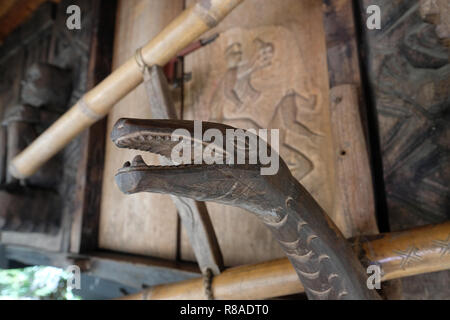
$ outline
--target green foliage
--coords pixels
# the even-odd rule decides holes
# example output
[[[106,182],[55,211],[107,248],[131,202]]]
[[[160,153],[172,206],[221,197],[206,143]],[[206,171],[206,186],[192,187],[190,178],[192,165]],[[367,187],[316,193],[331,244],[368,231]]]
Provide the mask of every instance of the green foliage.
[[[21,269],[0,270],[0,299],[30,299],[53,300],[78,300],[81,298],[72,294],[72,290],[67,288],[67,281],[69,277],[68,273],[61,269],[52,267],[38,266],[34,266]]]

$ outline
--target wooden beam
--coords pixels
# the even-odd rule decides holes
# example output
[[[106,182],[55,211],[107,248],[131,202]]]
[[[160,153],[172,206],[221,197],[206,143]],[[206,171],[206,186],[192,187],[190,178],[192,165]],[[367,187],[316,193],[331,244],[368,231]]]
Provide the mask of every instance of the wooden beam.
[[[89,264],[87,274],[93,275],[101,278],[115,281],[133,287],[140,288],[159,284],[177,282],[198,277],[201,275],[196,264],[190,263],[182,263],[159,259],[111,253],[93,253],[89,255]]]
[[[375,214],[374,192],[372,182],[370,163],[359,111],[359,102],[357,85],[346,84],[337,85],[330,89],[330,106],[331,124],[334,140],[334,154],[336,166],[336,199],[338,210],[336,218],[341,221],[340,225],[344,227],[343,233],[349,236],[353,236],[365,234],[378,234],[378,229]]]
[[[141,288],[158,284],[176,282],[201,276],[197,266],[192,263],[179,263],[167,260],[104,252],[94,252],[84,255],[79,255],[51,252],[18,246],[2,245],[0,251],[3,250],[5,259],[13,260],[30,265],[44,265],[62,268],[66,268],[70,265],[78,265],[82,271],[87,274],[114,281],[135,288]]]
[[[73,221],[71,231],[70,252],[80,253],[94,250],[98,248],[98,242],[101,199],[106,135],[106,119],[102,119],[91,127],[82,136],[82,154],[77,177],[77,193],[76,197],[78,205],[73,214]],[[101,0],[95,2],[93,13],[93,33],[91,37],[91,42],[87,86],[90,90],[111,72],[115,19],[117,4],[117,0]]]
[[[363,236],[351,239],[355,252],[365,266],[372,265],[378,265],[381,269],[381,280],[384,281],[413,275],[450,269],[450,221],[439,225],[430,225],[405,231],[377,235],[370,237]],[[273,261],[227,269],[218,276],[214,277],[212,283],[213,296],[217,299],[265,299],[303,292],[304,288],[299,281],[295,271],[288,258]],[[123,297],[128,300],[179,299],[193,300],[205,298],[202,277],[177,283],[152,287],[139,293]]]
[[[336,159],[336,180],[337,186],[335,190],[337,212],[335,213],[337,221],[342,221],[339,225],[345,226],[343,232],[347,237],[363,234],[374,234],[379,232],[375,212],[374,192],[370,160],[370,149],[366,106],[362,93],[363,87],[361,77],[359,55],[356,37],[356,27],[352,2],[347,0],[330,0],[324,2],[324,23],[327,52],[327,58],[330,90],[331,118],[331,127],[334,139],[334,155]],[[353,87],[343,87],[343,85],[350,85]]]
[[[17,27],[28,19],[40,5],[48,0],[2,0],[2,5],[0,9],[0,43],[1,45],[6,36],[17,28]],[[52,0],[52,2],[59,2],[59,0]]]
[[[183,226],[187,233],[198,264],[203,274],[209,269],[213,274],[218,275],[223,267],[223,259],[213,226],[205,203],[182,197],[170,196],[175,205]],[[171,98],[171,93],[165,76],[162,68],[158,66],[152,66],[151,68],[146,67],[144,71],[144,85],[146,89],[152,115],[155,119],[179,119],[175,106]],[[174,165],[171,161],[161,155],[159,158],[160,163],[164,165]]]

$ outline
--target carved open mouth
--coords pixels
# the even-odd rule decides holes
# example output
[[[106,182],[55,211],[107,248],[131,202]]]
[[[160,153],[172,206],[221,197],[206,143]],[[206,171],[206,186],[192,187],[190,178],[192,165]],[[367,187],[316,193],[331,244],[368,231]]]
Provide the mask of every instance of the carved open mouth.
[[[180,143],[178,139],[172,140],[172,133],[177,129],[183,129],[192,134],[191,136],[183,136],[183,138],[191,141],[193,148],[199,144],[203,144],[204,142],[193,138],[193,131],[192,122],[188,121],[154,120],[124,119],[120,119],[115,125],[112,132],[111,137],[117,147],[143,151],[153,153],[161,156],[160,165],[151,165],[146,163],[140,155],[135,156],[133,160],[125,162],[122,168],[118,169],[118,173],[122,173],[134,171],[172,169],[204,167],[205,163],[196,159],[195,152],[191,152],[191,156],[186,163],[173,163],[171,157],[173,148]]]
[[[190,169],[201,168],[211,170],[225,167],[237,169],[250,169],[261,168],[261,172],[269,165],[262,165],[258,158],[261,154],[259,148],[268,146],[266,142],[250,131],[245,131],[221,124],[208,122],[199,123],[194,121],[172,120],[156,120],[128,119],[124,118],[117,121],[111,134],[111,138],[117,147],[143,151],[160,155],[160,165],[148,165],[141,156],[137,156],[131,161],[126,161],[117,174],[141,171],[155,171],[173,173],[175,169]],[[278,160],[279,154],[275,151],[271,151],[271,158]],[[274,161],[277,165],[279,161]]]
[[[183,168],[201,166],[201,164],[194,164],[194,159],[188,164],[174,164],[170,159],[173,146],[179,142],[175,141],[172,141],[170,135],[166,133],[156,133],[148,131],[141,131],[123,135],[113,141],[119,148],[125,148],[153,153],[161,156],[160,165],[147,164],[144,160],[141,155],[135,156],[132,161],[128,161],[124,163],[123,167],[118,170],[119,173],[142,170],[156,170],[160,169]]]
[[[118,173],[124,173],[134,171],[145,171],[150,170],[155,171],[161,169],[167,170],[168,169],[173,169],[190,168],[201,167],[201,164],[170,164],[152,165],[146,164],[141,155],[136,155],[132,161],[126,161],[123,166],[123,167],[118,170]]]

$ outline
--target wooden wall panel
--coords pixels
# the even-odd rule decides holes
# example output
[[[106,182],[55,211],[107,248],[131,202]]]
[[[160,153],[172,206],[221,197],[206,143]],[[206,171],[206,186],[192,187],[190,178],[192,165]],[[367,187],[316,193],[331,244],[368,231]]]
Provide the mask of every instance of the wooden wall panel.
[[[220,36],[214,43],[186,57],[185,62],[185,72],[192,72],[193,79],[185,85],[184,115],[186,119],[196,119],[217,121],[244,128],[280,128],[281,154],[295,175],[307,188],[330,215],[333,216],[333,190],[335,175],[332,139],[330,129],[329,92],[322,5],[320,1],[310,0],[301,1],[291,0],[278,1],[264,0],[247,0],[210,33],[220,32]],[[267,229],[250,214],[240,209],[209,203],[208,206],[224,257],[227,266],[259,262],[284,256]],[[182,259],[192,259],[193,255],[183,232],[181,251]]]
[[[34,12],[39,6],[47,0],[2,0],[0,7],[0,44],[2,43],[6,36],[16,29],[20,25],[26,21]],[[60,0],[50,0],[53,2],[60,2]]]
[[[28,68],[35,63],[49,63],[63,69],[71,70],[72,87],[71,102],[78,100],[86,90],[87,76],[93,26],[92,0],[62,0],[59,4],[45,3],[40,6],[27,21],[14,30],[4,41],[0,48],[0,115],[3,119],[5,112],[14,110],[16,105],[25,103],[21,83]],[[65,251],[69,245],[68,232],[71,226],[74,211],[78,205],[75,194],[77,189],[77,174],[83,175],[85,168],[79,165],[82,145],[82,137],[77,137],[62,151],[47,165],[57,167],[58,161],[63,170],[55,170],[51,175],[58,177],[58,181],[51,185],[52,190],[38,190],[39,183],[32,188],[12,188],[0,191],[1,203],[5,201],[4,206],[0,205],[0,216],[9,216],[12,220],[12,224],[6,225],[1,235],[2,243],[30,246],[51,251]],[[82,11],[81,30],[68,30],[66,26],[66,7],[71,4],[79,5]],[[49,110],[44,106],[41,114],[43,118]],[[40,129],[35,126],[29,132]],[[61,105],[57,107],[63,109],[68,106]],[[22,133],[20,138],[24,139],[26,135]],[[36,182],[28,181],[32,185]]]
[[[339,179],[343,170],[353,170],[354,164],[343,165],[339,155],[342,145],[337,146],[333,130],[347,130],[347,137],[354,133],[344,124],[333,126],[330,111],[330,96],[326,41],[327,35],[324,29],[324,8],[321,2],[313,0],[276,2],[267,0],[247,0],[203,38],[217,32],[221,35],[215,42],[187,56],[184,62],[184,73],[192,72],[192,79],[184,84],[183,118],[188,119],[211,120],[243,128],[280,128],[281,154],[295,175],[315,197],[347,236],[376,229],[373,217],[373,202],[367,201],[368,210],[358,207],[358,190],[371,190],[370,178],[359,181],[357,177],[343,173],[344,179]],[[118,168],[138,153],[118,149],[107,139],[100,231],[100,246],[104,248],[173,259],[178,249],[182,260],[195,260],[186,234],[181,226],[181,235],[177,234],[175,208],[169,197],[154,194],[122,195],[112,179]],[[267,229],[246,211],[216,204],[207,203],[227,267],[283,257],[283,253]],[[136,49],[160,30],[178,12],[172,3],[133,1],[119,4],[114,63],[116,67],[127,58],[134,55]],[[107,132],[120,116],[151,118],[145,91],[141,86],[118,104],[109,116]],[[349,161],[358,161],[357,152],[365,152],[363,130],[356,124],[355,141],[361,141],[356,151],[355,144],[344,141]],[[355,106],[338,108],[340,118],[358,122],[358,102],[353,100]],[[339,198],[347,192],[352,192],[350,199],[353,207],[348,210],[341,208],[348,203]],[[342,184],[347,185],[347,180],[367,184],[366,188],[356,188],[354,184],[343,190]],[[370,177],[367,157],[360,174]],[[157,163],[157,159],[144,153],[147,162]],[[187,0],[186,6],[194,5],[195,0]],[[368,219],[357,215],[366,211]],[[354,112],[351,117],[346,117],[349,111]],[[347,63],[358,63],[356,58]]]
[[[138,153],[134,151],[119,149],[115,147],[109,138],[111,128],[119,117],[151,118],[150,108],[143,84],[118,103],[108,116],[108,123],[101,209],[99,237],[99,246],[102,248],[171,259],[175,259],[177,239],[177,220],[176,209],[168,195],[147,194],[125,195],[120,192],[114,181],[114,176],[118,168],[122,167],[124,162],[130,160]],[[113,69],[118,67],[127,59],[135,54],[135,50],[146,43],[183,10],[183,0],[158,1],[136,0],[121,0],[118,5],[114,51]],[[141,152],[147,163],[157,163],[158,158]]]
[[[393,1],[385,0],[360,0],[361,16],[365,18],[365,8],[370,5],[380,5],[382,26],[381,30],[371,30],[363,29],[363,38],[367,51],[366,60],[374,108],[376,112],[390,227],[392,231],[402,230],[420,225],[443,222],[450,219],[450,165],[449,151],[450,147],[449,131],[450,125],[450,67],[449,52],[441,33],[444,24],[439,27],[431,23],[434,19],[424,21],[420,11],[420,5],[428,1],[410,0]],[[450,271],[402,279],[403,297],[407,299],[450,299],[450,287],[441,285],[449,282]],[[439,5],[440,1],[432,1],[435,5]]]

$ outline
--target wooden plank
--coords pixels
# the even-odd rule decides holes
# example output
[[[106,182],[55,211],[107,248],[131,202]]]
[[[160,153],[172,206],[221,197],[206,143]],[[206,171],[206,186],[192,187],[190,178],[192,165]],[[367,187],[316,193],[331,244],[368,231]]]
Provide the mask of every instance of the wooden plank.
[[[192,80],[185,85],[184,118],[217,121],[244,128],[280,128],[281,155],[288,163],[294,174],[306,187],[330,215],[335,219],[334,205],[335,171],[333,143],[330,125],[328,78],[321,1],[293,1],[247,0],[204,37],[217,32],[221,35],[215,42],[185,57],[185,72],[192,72]],[[255,218],[243,210],[217,204],[207,203],[224,258],[225,265],[230,266],[254,263],[282,257],[282,252],[267,229],[258,223]],[[183,259],[193,259],[186,236],[183,231],[181,251]]]
[[[68,255],[64,253],[58,253],[26,248],[18,246],[4,245],[0,245],[0,252],[3,252],[5,258],[30,265],[42,265],[66,268],[70,265],[78,265],[82,272],[99,278],[112,280],[125,285],[136,288],[141,288],[154,285],[181,281],[193,278],[199,277],[200,273],[195,264],[183,263],[176,263],[166,260],[101,252],[94,252],[84,255]]]
[[[2,231],[1,238],[2,243],[13,243],[46,248],[55,251],[60,249],[61,237],[58,227],[61,220],[61,204],[56,193],[30,189],[24,189],[20,192],[12,193],[0,190],[1,215],[5,218],[2,228],[9,231]],[[50,48],[50,40],[52,36],[51,26],[55,23],[52,15],[52,6],[44,3],[33,15],[28,22],[15,30],[0,48],[0,71],[2,75],[0,83],[0,116],[6,132],[6,114],[11,111],[20,100],[20,96],[23,77],[28,67],[36,61],[47,62]],[[1,156],[7,161],[7,153],[13,151],[7,146],[8,140],[17,147],[19,143],[6,134],[5,147]],[[7,179],[6,164],[5,162],[5,180]],[[31,138],[24,135],[23,139]]]
[[[131,160],[138,152],[130,150],[118,150],[107,136],[117,119],[121,117],[151,118],[145,91],[142,84],[115,106],[108,116],[108,123],[103,181],[99,239],[99,246],[108,249],[170,259],[175,259],[177,250],[177,218],[175,206],[167,195],[147,194],[125,195],[120,192],[114,181],[114,176],[118,168],[122,167],[124,162]],[[125,1],[119,1],[116,24],[113,68],[119,66],[130,57],[134,56],[136,49],[143,45],[152,38],[183,10],[183,0],[157,1],[147,1],[143,0]],[[157,163],[157,157],[143,153],[143,157],[147,163]]]
[[[182,197],[170,196],[174,203],[183,226],[187,233],[198,264],[203,274],[209,269],[214,275],[218,275],[223,267],[223,258],[220,250],[212,223],[205,203]],[[144,85],[146,89],[152,114],[155,119],[179,119],[178,113],[175,106],[171,98],[171,93],[163,69],[157,65],[150,68],[146,67],[144,71]],[[174,165],[169,159],[161,156],[159,160],[162,165]]]
[[[21,24],[25,22],[34,12],[42,4],[47,0],[2,0],[2,6],[0,9],[0,24],[2,27],[0,30],[0,45],[6,36],[17,28]],[[59,0],[52,0],[52,2],[59,2]]]
[[[369,5],[378,5],[381,9],[381,30],[362,29],[362,41],[365,46],[365,60],[374,110],[376,117],[386,195],[390,229],[395,231],[426,224],[443,222],[449,220],[449,162],[448,152],[450,145],[448,137],[450,96],[449,91],[450,67],[448,49],[442,42],[436,25],[423,21],[420,10],[420,0],[400,0],[395,2],[387,0],[360,0],[361,17],[366,17],[365,10]],[[449,287],[442,288],[442,283],[448,283],[450,271],[418,277],[404,278],[401,282],[404,298],[446,299],[450,297]],[[437,6],[439,1],[433,1]]]
[[[440,40],[448,47],[450,47],[450,2],[447,0],[420,0],[420,13],[422,18],[426,21],[430,23],[437,25],[436,29],[436,33]]]
[[[89,256],[89,268],[87,273],[105,279],[113,280],[117,282],[122,283],[135,288],[141,288],[159,283],[171,283],[199,277],[201,275],[199,269],[195,264],[183,263],[175,263],[171,261],[151,258],[139,257],[126,255],[103,253],[94,253]]]
[[[347,235],[365,235],[378,233],[375,216],[374,207],[374,198],[369,160],[362,127],[359,111],[359,102],[357,88],[355,85],[341,85],[331,88],[331,114],[333,135],[335,139],[335,150],[337,185],[336,191],[338,196],[336,200],[336,204],[340,211],[336,218],[341,221],[340,225],[344,227],[343,232]]]
[[[442,254],[449,240],[445,240],[450,231],[450,222],[437,225],[431,225],[393,233],[388,233],[371,236],[360,236],[349,239],[355,253],[360,259],[364,266],[377,265],[382,269],[381,281],[388,280],[444,270],[450,267],[450,254]],[[212,289],[215,299],[253,299],[264,299],[304,292],[304,287],[296,275],[295,270],[287,258],[262,263],[229,268],[213,279]],[[135,300],[196,300],[205,298],[202,278],[198,278],[173,284],[152,287],[138,293],[123,297],[122,299]],[[405,255],[413,244],[415,255]],[[446,291],[445,285],[441,283],[439,287]]]
[[[400,1],[400,7],[388,1],[378,0],[374,3],[386,9],[382,11],[382,21],[386,21],[386,25],[380,30],[365,33],[364,39],[368,48],[367,61],[372,92],[378,123],[387,200],[389,209],[389,218],[392,230],[399,230],[419,224],[443,222],[449,218],[448,202],[449,186],[448,182],[449,178],[448,169],[449,159],[447,153],[450,143],[447,137],[448,120],[445,115],[449,112],[449,90],[450,68],[448,49],[440,43],[433,24],[428,24],[421,19],[418,1]],[[363,1],[364,7],[369,6],[369,1]]]
[[[0,185],[1,185],[5,182],[6,178],[6,174],[7,170],[6,165],[6,157],[7,153],[6,144],[7,143],[6,128],[0,124]]]
[[[49,63],[64,69],[73,70],[72,77],[72,85],[73,89],[71,99],[76,101],[86,89],[87,75],[89,60],[89,52],[94,20],[92,15],[85,15],[82,19],[82,31],[71,31],[66,28],[66,9],[69,4],[79,5],[83,12],[91,12],[93,2],[86,0],[63,0],[58,6],[48,3],[43,5],[38,9],[30,20],[11,34],[0,49],[0,68],[3,75],[1,83],[0,106],[7,106],[20,100],[20,83],[27,68],[35,62]],[[61,176],[56,176],[61,183],[55,183],[49,186],[54,190],[37,190],[30,188],[19,190],[14,194],[5,195],[2,191],[1,198],[10,197],[3,209],[10,207],[11,211],[9,215],[13,222],[12,227],[14,231],[2,232],[2,242],[6,243],[43,248],[50,251],[65,251],[69,249],[70,231],[73,215],[77,209],[80,202],[76,196],[77,190],[77,174],[84,172],[84,168],[79,167],[83,147],[81,139],[76,139],[63,151],[57,157],[64,169]],[[46,118],[43,108],[39,113],[41,118]],[[16,227],[13,223],[18,220],[23,224]],[[57,106],[62,109],[67,106]]]
[[[82,137],[82,154],[77,177],[77,194],[76,198],[79,204],[74,210],[71,230],[70,251],[76,253],[91,251],[98,247],[101,193],[103,173],[106,134],[106,119],[102,119],[91,127]],[[114,33],[115,18],[117,7],[117,0],[104,0],[95,2],[93,10],[93,25],[88,72],[87,87],[89,90],[108,75],[111,70]]]
[[[359,53],[356,36],[357,30],[352,2],[347,0],[329,0],[324,2],[324,22],[329,80],[331,91],[331,126],[335,140],[336,178],[337,186],[335,191],[336,199],[336,219],[342,222],[338,225],[343,226],[343,232],[347,237],[365,234],[373,234],[378,233],[371,165],[371,139],[369,121],[367,105],[364,96],[364,88],[361,75]],[[378,145],[372,142],[373,147]]]

